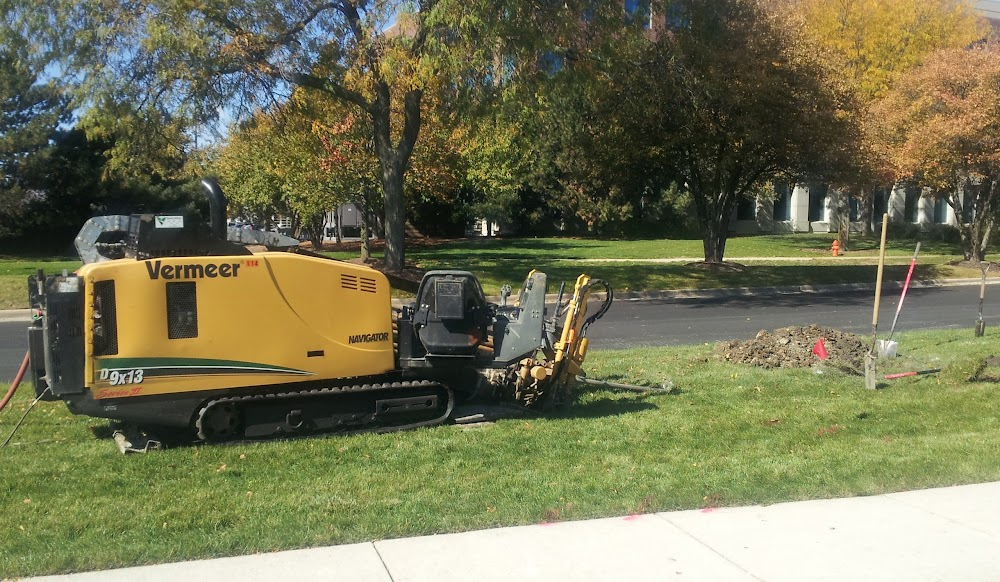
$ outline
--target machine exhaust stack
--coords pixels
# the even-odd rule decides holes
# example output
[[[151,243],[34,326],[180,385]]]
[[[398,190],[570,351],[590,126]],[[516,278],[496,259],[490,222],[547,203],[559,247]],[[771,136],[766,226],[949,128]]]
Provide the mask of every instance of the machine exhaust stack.
[[[212,235],[222,240],[227,240],[227,200],[218,183],[214,178],[204,178],[201,183],[206,191],[209,202],[210,210],[210,222]]]

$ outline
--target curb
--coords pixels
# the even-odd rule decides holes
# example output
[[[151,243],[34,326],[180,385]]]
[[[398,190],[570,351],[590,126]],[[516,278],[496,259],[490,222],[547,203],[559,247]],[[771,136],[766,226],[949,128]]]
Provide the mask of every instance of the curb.
[[[615,292],[615,299],[635,301],[663,299],[709,299],[739,297],[752,297],[803,294],[824,294],[857,291],[875,291],[876,283],[848,283],[841,284],[758,287],[721,288],[717,289],[691,289],[656,291],[626,292]],[[910,289],[923,288],[968,286],[981,284],[982,279],[956,279],[911,281]],[[896,281],[883,281],[882,289],[901,289],[904,283]],[[1000,284],[1000,279],[987,280],[987,285]]]
[[[802,294],[824,294],[855,291],[874,291],[875,283],[849,283],[845,284],[811,285],[763,287],[746,287],[711,289],[692,289],[649,291],[615,292],[614,299],[629,301],[662,300],[713,299],[739,297],[754,297]],[[952,287],[978,285],[983,281],[977,278],[911,281],[910,288]],[[0,322],[31,322],[31,309],[16,309],[14,310],[0,310]],[[902,283],[897,281],[884,281],[882,289],[897,289],[902,287]],[[397,309],[410,302],[394,297],[391,301],[392,307]],[[546,295],[546,302],[555,302],[559,295],[550,293]],[[1000,285],[1000,279],[988,279],[987,285]],[[488,296],[486,300],[496,303],[501,299],[497,296]],[[603,298],[604,293],[594,293],[595,298]]]
[[[26,322],[31,321],[31,309],[17,309],[13,310],[0,310],[0,322],[12,322],[21,321]]]

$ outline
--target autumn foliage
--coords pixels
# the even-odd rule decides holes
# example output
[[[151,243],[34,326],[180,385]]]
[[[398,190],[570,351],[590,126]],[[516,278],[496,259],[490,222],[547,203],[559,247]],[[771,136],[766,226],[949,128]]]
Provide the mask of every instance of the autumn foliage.
[[[970,49],[952,49],[938,52],[923,65],[901,78],[894,89],[876,107],[873,116],[881,121],[898,178],[929,188],[953,207],[957,216],[963,217],[961,231],[967,260],[982,261],[1000,201],[1000,50],[990,44]]]

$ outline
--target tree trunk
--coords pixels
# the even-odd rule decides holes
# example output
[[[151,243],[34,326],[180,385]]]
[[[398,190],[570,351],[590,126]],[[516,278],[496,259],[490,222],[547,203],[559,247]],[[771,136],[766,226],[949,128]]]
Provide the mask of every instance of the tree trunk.
[[[367,206],[362,206],[358,208],[360,236],[360,257],[365,263],[371,258],[371,250],[370,245]]]
[[[981,238],[981,242],[977,248],[978,254],[978,258],[979,262],[983,262],[985,260],[986,252],[988,245],[992,228],[992,223],[986,226],[985,230],[982,234]]]
[[[972,262],[982,262],[985,258],[986,250],[990,233],[992,229],[994,207],[993,198],[995,191],[995,183],[990,179],[985,179],[974,188],[967,186],[965,199],[959,204],[957,199],[948,198],[950,204],[959,217],[959,227],[964,250],[965,260]],[[963,224],[962,218],[965,205],[972,205],[972,216],[969,223]]]
[[[838,240],[841,252],[845,252],[849,250],[850,238],[850,202],[852,195],[848,192],[838,192]]]
[[[383,186],[385,198],[385,269],[391,271],[401,271],[405,265],[405,201],[403,189],[403,171],[391,167],[383,172]]]
[[[323,234],[324,236],[323,228],[325,224],[325,218],[323,214],[316,215],[309,222],[310,240],[314,252],[320,252],[322,249]]]
[[[716,219],[705,221],[703,236],[703,243],[705,262],[710,263],[719,263],[723,262],[725,249],[727,238],[728,220],[717,218]]]
[[[342,229],[343,219],[341,206],[338,206],[335,210],[334,214],[335,226],[335,239],[338,244],[343,243],[342,236]]]
[[[389,271],[401,271],[405,266],[405,192],[404,187],[405,173],[413,148],[418,136],[421,122],[420,109],[422,90],[412,89],[406,92],[403,98],[403,128],[397,144],[392,144],[390,87],[383,79],[375,84],[375,98],[372,105],[371,115],[374,128],[374,141],[381,172],[380,176],[384,199],[385,259],[385,269]]]
[[[696,214],[703,230],[703,246],[706,263],[719,263],[723,262],[728,233],[728,226],[736,204],[736,193],[727,193],[708,195],[702,195],[694,190],[691,193],[695,203]]]
[[[874,207],[874,190],[869,190],[861,189],[858,194],[859,220],[861,224],[861,236],[868,237],[872,236],[873,231]]]

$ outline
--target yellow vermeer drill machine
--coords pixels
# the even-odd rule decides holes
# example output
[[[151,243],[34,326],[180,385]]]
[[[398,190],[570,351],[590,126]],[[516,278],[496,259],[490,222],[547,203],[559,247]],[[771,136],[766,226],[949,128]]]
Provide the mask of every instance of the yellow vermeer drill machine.
[[[505,400],[535,408],[567,398],[587,352],[586,328],[608,310],[612,299],[611,286],[581,274],[571,292],[561,289],[553,310],[545,308],[546,274],[532,270],[511,305],[507,305],[508,287],[499,304],[488,302],[475,275],[459,270],[429,271],[422,279],[413,302],[398,309],[392,308],[389,279],[377,270],[301,251],[293,238],[226,227],[226,199],[213,181],[205,180],[211,211],[210,225],[189,214],[96,217],[86,223],[75,243],[85,264],[72,274],[30,276],[29,295],[36,317],[29,331],[30,361],[37,396],[64,401],[73,413],[112,419],[148,430],[189,430],[205,441],[333,431],[392,430],[431,425],[448,420],[457,399]],[[597,310],[587,317],[587,305],[592,290],[605,292]]]

